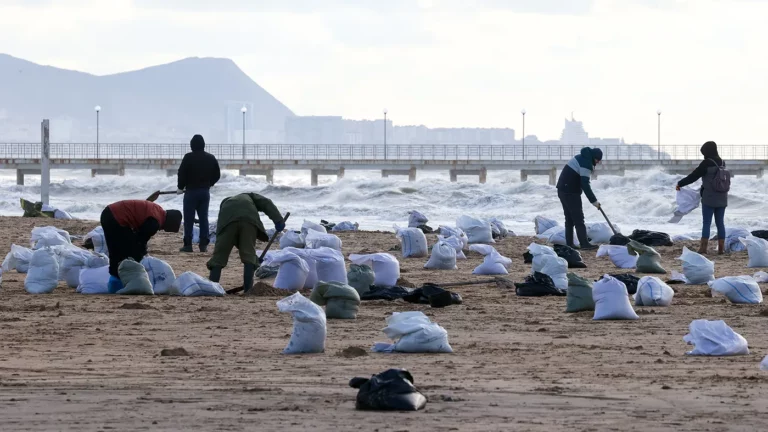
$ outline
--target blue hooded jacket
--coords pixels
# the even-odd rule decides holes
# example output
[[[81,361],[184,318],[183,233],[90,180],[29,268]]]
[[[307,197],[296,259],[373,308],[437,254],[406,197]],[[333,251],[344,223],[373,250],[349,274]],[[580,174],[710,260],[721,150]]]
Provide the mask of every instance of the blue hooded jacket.
[[[591,188],[590,181],[591,176],[594,170],[593,160],[602,160],[603,152],[598,148],[593,148],[585,147],[581,149],[580,154],[571,159],[562,170],[557,185],[557,189],[563,192],[581,194],[582,190],[591,204],[598,201]]]

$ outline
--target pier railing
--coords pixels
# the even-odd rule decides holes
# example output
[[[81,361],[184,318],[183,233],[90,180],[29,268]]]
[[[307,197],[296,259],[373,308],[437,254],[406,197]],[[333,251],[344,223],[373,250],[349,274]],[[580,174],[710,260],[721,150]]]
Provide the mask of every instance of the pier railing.
[[[340,144],[336,145],[272,144],[208,144],[205,149],[221,160],[267,160],[342,161],[346,160],[365,161],[383,161],[390,160],[447,161],[500,160],[517,161],[530,160],[553,161],[566,161],[580,152],[580,146],[541,145],[445,145],[368,145],[364,144],[352,145]],[[49,156],[53,159],[100,160],[113,159],[155,160],[159,159],[178,160],[190,151],[188,144],[167,144],[111,143],[107,144],[81,143],[51,143]],[[700,145],[671,145],[661,146],[661,153],[654,147],[643,145],[602,146],[605,160],[627,161],[652,160],[701,160]],[[719,147],[721,158],[728,160],[768,160],[768,145],[725,145]],[[0,159],[39,159],[41,155],[40,143],[0,143]]]

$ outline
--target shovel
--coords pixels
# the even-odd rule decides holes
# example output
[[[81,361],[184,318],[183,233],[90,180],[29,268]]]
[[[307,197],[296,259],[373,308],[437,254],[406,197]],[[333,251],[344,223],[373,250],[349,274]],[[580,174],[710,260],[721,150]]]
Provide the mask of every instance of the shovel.
[[[495,277],[495,278],[479,280],[458,282],[444,283],[446,284],[438,283],[433,283],[433,284],[442,288],[446,288],[462,286],[477,285],[485,284],[496,283],[497,287],[503,289],[515,289],[514,283],[511,279],[502,277]]]
[[[611,223],[606,214],[603,210],[601,206],[599,209],[605,219],[612,231],[614,235],[616,235],[618,234],[614,227]]]
[[[259,258],[259,263],[263,262],[263,260],[271,246],[277,237],[280,233],[276,231],[270,239]],[[227,294],[235,294],[240,292],[244,290],[244,286],[239,286],[241,287],[234,288],[226,291]],[[287,212],[283,219],[284,224],[288,219],[290,215],[290,212]],[[245,290],[246,292],[249,290]]]
[[[153,202],[161,195],[166,195],[175,194],[178,192],[176,191],[156,191],[150,195],[146,200],[152,202]]]

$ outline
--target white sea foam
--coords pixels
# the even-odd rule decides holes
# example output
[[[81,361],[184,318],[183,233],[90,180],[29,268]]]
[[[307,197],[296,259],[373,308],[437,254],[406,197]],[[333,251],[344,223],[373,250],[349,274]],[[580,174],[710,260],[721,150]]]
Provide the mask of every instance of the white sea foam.
[[[518,234],[533,234],[533,217],[543,215],[563,222],[562,212],[555,188],[546,184],[546,177],[532,177],[528,182],[519,182],[519,172],[491,172],[486,185],[479,184],[474,177],[461,178],[457,183],[450,183],[447,173],[419,171],[419,181],[409,183],[405,177],[380,178],[379,172],[348,171],[345,178],[337,182],[335,177],[322,177],[320,186],[310,187],[308,172],[277,171],[274,185],[267,184],[263,177],[241,177],[227,171],[213,190],[210,210],[212,219],[216,217],[220,201],[224,198],[242,192],[256,192],[271,198],[283,212],[291,211],[293,220],[289,227],[298,226],[302,219],[361,222],[361,229],[372,230],[378,229],[391,230],[393,223],[407,224],[409,210],[417,209],[430,218],[430,225],[454,224],[457,217],[466,214],[485,217],[497,217]],[[656,171],[628,172],[625,177],[603,176],[591,183],[609,218],[626,232],[639,228],[664,231],[673,234],[700,233],[701,216],[698,210],[687,216],[678,224],[667,224],[675,206],[674,186],[679,177]],[[97,220],[106,204],[123,199],[143,199],[156,190],[176,190],[176,179],[158,171],[128,171],[125,176],[98,176],[91,179],[89,171],[53,170],[52,174],[51,205],[70,212],[74,217]],[[726,219],[727,226],[741,226],[751,229],[768,229],[768,203],[762,191],[766,190],[767,180],[744,176],[733,178]],[[40,200],[40,176],[26,176],[26,186],[15,185],[15,171],[0,171],[0,215],[22,215],[18,199]],[[166,208],[182,209],[182,196],[162,196],[157,202]],[[584,200],[587,221],[602,221],[602,215]]]

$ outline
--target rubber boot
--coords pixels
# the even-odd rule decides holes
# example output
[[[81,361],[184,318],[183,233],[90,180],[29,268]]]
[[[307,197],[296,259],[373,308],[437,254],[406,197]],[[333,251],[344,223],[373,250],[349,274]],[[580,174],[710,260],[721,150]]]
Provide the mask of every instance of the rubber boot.
[[[725,239],[718,239],[718,255],[723,255],[725,252]]]
[[[210,270],[209,280],[216,283],[219,283],[221,275],[222,268],[220,267],[212,267]]]
[[[210,241],[206,240],[207,241],[203,241],[202,238],[199,244],[199,249],[201,253],[203,253],[207,252],[207,248]]]
[[[702,238],[700,241],[700,247],[698,251],[698,253],[702,255],[706,255],[707,254],[709,238]]]
[[[243,284],[244,290],[244,294],[248,292],[253,286],[254,276],[257,266],[253,264],[245,264],[244,267]]]
[[[598,248],[597,246],[590,243],[587,235],[586,226],[582,225],[576,227],[576,233],[580,244],[579,247],[580,250],[593,250]]]
[[[183,247],[179,249],[180,252],[191,253],[193,252],[193,249],[191,243],[192,242],[188,243],[185,240]]]

